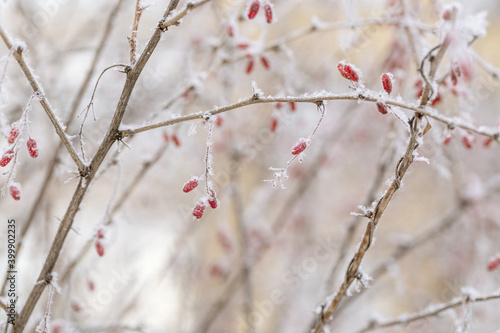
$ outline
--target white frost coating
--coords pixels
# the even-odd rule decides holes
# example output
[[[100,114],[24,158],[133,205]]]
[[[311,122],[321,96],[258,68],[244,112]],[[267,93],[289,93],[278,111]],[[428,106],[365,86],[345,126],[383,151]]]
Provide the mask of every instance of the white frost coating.
[[[472,301],[476,301],[477,298],[482,296],[480,294],[475,288],[469,286],[467,287],[462,287],[460,290],[464,297],[465,297]]]
[[[264,98],[264,94],[262,90],[258,88],[257,83],[254,81],[252,81],[251,84],[252,84],[252,88],[253,94],[258,96],[258,98]]]
[[[424,162],[428,164],[430,164],[430,162],[428,158],[421,156],[420,157],[417,151],[414,151],[412,155],[413,155],[413,161],[418,162]]]
[[[314,28],[319,29],[324,29],[328,27],[328,24],[320,20],[317,16],[313,16],[311,20],[311,24]]]

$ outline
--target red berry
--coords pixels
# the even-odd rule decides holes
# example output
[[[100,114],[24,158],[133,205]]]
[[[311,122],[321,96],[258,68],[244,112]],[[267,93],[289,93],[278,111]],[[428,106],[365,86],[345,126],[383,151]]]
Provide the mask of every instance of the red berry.
[[[11,161],[14,156],[14,151],[11,149],[10,149],[6,151],[0,160],[0,166],[4,167]]]
[[[254,64],[254,59],[251,57],[248,61],[246,68],[246,70],[245,70],[247,74],[250,74],[252,72]]]
[[[439,92],[436,97],[435,97],[433,101],[432,99],[431,106],[433,107],[441,101],[441,96]]]
[[[448,133],[445,137],[443,141],[444,144],[447,145],[450,143],[453,137],[454,136],[450,133]]]
[[[494,140],[491,138],[486,138],[483,142],[483,147],[487,148],[492,144],[490,143]]]
[[[442,18],[445,20],[450,20],[451,18],[451,11],[448,7],[442,14]]]
[[[9,192],[12,198],[17,201],[21,199],[21,188],[19,184],[15,183],[9,186]]]
[[[241,42],[237,44],[237,48],[242,50],[247,49],[250,45],[249,43],[245,42]]]
[[[217,233],[217,238],[219,242],[225,251],[231,251],[232,249],[232,244],[227,234],[222,231],[219,230]]]
[[[467,135],[467,134],[462,136],[462,142],[464,146],[468,149],[471,149],[472,147],[473,141],[473,137],[471,135]]]
[[[88,287],[90,291],[94,291],[95,289],[95,284],[92,280],[88,280]]]
[[[193,176],[184,184],[183,189],[184,192],[187,193],[191,191],[198,186],[199,182],[199,178],[195,176]]]
[[[278,124],[278,120],[277,117],[272,117],[271,120],[270,126],[270,130],[271,132],[275,132],[276,129]]]
[[[393,86],[393,77],[392,73],[386,73],[382,75],[382,82],[384,90],[389,94],[392,92]]]
[[[296,111],[296,103],[294,102],[289,102],[290,108],[290,109],[292,112]]]
[[[249,8],[248,14],[248,18],[250,19],[254,19],[258,12],[260,7],[260,3],[258,0],[254,0],[251,4]]]
[[[350,81],[357,82],[359,79],[359,74],[357,70],[351,64],[347,64],[343,61],[341,61],[337,66],[337,68],[342,76],[347,79],[352,80]]]
[[[273,19],[273,13],[272,8],[270,4],[266,4],[264,7],[265,13],[265,15],[267,23],[272,23]]]
[[[14,142],[18,136],[20,132],[19,128],[15,126],[13,127],[12,127],[9,135],[8,142],[9,143],[11,144],[14,143]]]
[[[265,69],[269,70],[270,69],[270,65],[269,61],[266,57],[262,56],[261,55],[261,59],[260,57],[262,63],[265,68]]]
[[[292,149],[291,152],[293,155],[297,155],[303,152],[307,147],[307,140],[303,138],[301,138],[295,145]]]
[[[280,109],[283,105],[283,103],[281,102],[276,102],[274,106],[275,106],[276,109]]]
[[[217,200],[215,191],[214,190],[210,190],[210,199],[209,197],[208,202],[212,209],[213,209],[217,208],[218,204],[218,200]]]
[[[104,227],[100,227],[97,231],[97,236],[100,240],[101,239],[105,237],[106,229]]]
[[[163,138],[164,142],[168,142],[169,141],[169,137],[167,133],[168,132],[163,132]]]
[[[102,257],[104,254],[104,247],[102,242],[100,241],[102,240],[97,240],[95,243],[95,245],[98,255]]]
[[[216,118],[216,126],[220,127],[220,125],[221,127],[223,123],[223,119],[221,115],[217,115]]]
[[[179,147],[181,144],[181,143],[176,133],[175,133],[173,134],[172,135],[172,139],[175,145],[175,146]]]
[[[210,271],[210,275],[214,277],[224,278],[226,277],[228,273],[227,268],[218,263],[215,263],[211,265]]]
[[[206,204],[201,199],[196,205],[193,210],[193,216],[194,216],[198,219],[200,219],[203,215],[204,211],[206,207]]]
[[[493,271],[494,270],[499,266],[500,266],[500,256],[496,256],[489,260],[487,267],[489,271]]]
[[[376,103],[376,104],[378,111],[382,114],[387,114],[388,112],[388,107],[385,103],[379,102]]]
[[[227,33],[229,37],[234,37],[234,29],[232,25],[228,25],[226,28]]]
[[[29,155],[33,158],[39,157],[38,156],[38,149],[37,144],[35,140],[31,138],[29,138],[27,142],[27,149],[28,147]]]
[[[75,300],[72,300],[71,303],[71,308],[76,312],[78,312],[82,310],[82,306],[79,301]]]

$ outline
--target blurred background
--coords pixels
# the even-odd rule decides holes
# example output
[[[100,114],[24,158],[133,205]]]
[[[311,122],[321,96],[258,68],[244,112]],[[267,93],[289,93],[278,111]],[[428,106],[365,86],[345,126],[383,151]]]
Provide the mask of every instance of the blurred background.
[[[200,221],[193,218],[192,209],[205,192],[204,183],[188,194],[181,190],[190,177],[204,175],[208,125],[198,120],[144,132],[115,145],[82,203],[55,269],[62,292],[54,294],[50,322],[51,332],[308,332],[316,317],[315,310],[338,288],[368,219],[351,216],[382,196],[406,147],[409,132],[397,116],[379,114],[373,102],[328,101],[325,117],[302,159],[290,165],[284,189],[262,181],[274,178],[270,167],[285,168],[297,139],[310,135],[321,117],[314,104],[257,104],[222,113],[213,131],[213,182],[219,202],[217,209],[207,208]],[[247,19],[249,1],[213,0],[189,13],[178,26],[170,27],[145,68],[134,90],[122,127],[132,127],[233,103],[252,95],[252,80],[268,96],[295,96],[323,91],[341,94],[352,91],[352,83],[339,76],[336,66],[342,58],[360,68],[367,88],[382,92],[380,76],[390,70],[397,79],[392,95],[410,104],[418,102],[417,61],[441,41],[448,26],[441,16],[449,1],[380,1],[272,0],[274,21],[268,24],[262,7],[254,20]],[[487,296],[500,288],[500,270],[487,271],[488,260],[500,253],[499,143],[484,144],[485,138],[430,120],[432,127],[417,152],[430,162],[414,162],[376,230],[376,240],[364,259],[363,270],[374,280],[354,284],[330,323],[331,332],[358,332],[374,318],[390,318],[460,297],[465,286]],[[136,1],[7,0],[1,3],[3,27],[29,47],[25,54],[58,114],[64,122],[76,148],[90,160],[104,136],[123,88],[124,74],[113,68],[102,75],[86,120],[84,115],[100,73],[113,64],[129,64],[129,43]],[[22,185],[22,199],[16,202],[7,194],[0,198],[1,221],[14,218],[23,248],[17,257],[19,306],[23,304],[36,280],[77,183],[74,164],[64,148],[56,155],[59,140],[43,109],[35,100],[29,110],[29,134],[39,142],[39,158],[33,159],[21,148],[14,180]],[[440,99],[434,106],[439,113],[493,128],[499,126],[500,4],[496,1],[459,1],[461,9],[454,28],[460,41],[444,60],[438,72]],[[416,322],[378,330],[384,332],[492,332],[500,328],[497,299],[482,303],[468,304]],[[1,44],[1,147],[5,152],[10,125],[20,118],[33,92],[8,49]],[[138,32],[137,49],[140,54],[169,3],[145,1]],[[46,312],[49,294],[45,290],[25,331],[34,331]],[[471,74],[463,73],[455,87],[447,76],[455,59],[465,59]],[[104,256],[99,256],[95,248],[97,230],[103,230]],[[6,183],[10,165],[1,171],[0,186]],[[7,244],[6,232],[1,231],[0,244]],[[0,246],[1,258],[6,258],[6,245]],[[82,125],[84,148],[77,136]],[[470,149],[464,145],[465,136],[473,143]],[[480,36],[484,21],[488,34]],[[102,40],[102,51],[92,64]],[[0,260],[3,274],[6,259]],[[91,68],[88,84],[83,83]]]

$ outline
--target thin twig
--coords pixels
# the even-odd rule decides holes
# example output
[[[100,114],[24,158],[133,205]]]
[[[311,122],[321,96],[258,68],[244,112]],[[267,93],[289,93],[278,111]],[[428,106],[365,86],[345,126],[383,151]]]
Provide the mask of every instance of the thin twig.
[[[131,37],[128,37],[129,44],[130,50],[130,66],[134,66],[136,62],[137,35],[138,29],[140,19],[143,12],[147,7],[148,6],[144,7],[141,6],[141,1],[143,0],[136,0],[136,3],[134,19],[133,21]]]

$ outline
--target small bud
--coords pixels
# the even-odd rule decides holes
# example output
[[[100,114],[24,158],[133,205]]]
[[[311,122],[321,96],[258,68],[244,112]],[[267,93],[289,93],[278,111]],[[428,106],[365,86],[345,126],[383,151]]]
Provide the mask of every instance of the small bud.
[[[204,211],[206,207],[206,204],[201,199],[196,205],[193,210],[193,216],[194,216],[198,219],[200,219],[203,215]]]
[[[259,10],[260,6],[260,1],[256,0],[254,0],[251,4],[249,8],[248,14],[248,18],[250,19],[254,19],[256,16]]]
[[[297,155],[301,153],[306,149],[308,144],[306,139],[302,138],[295,144],[296,145],[292,148],[291,152],[293,155]]]
[[[270,65],[269,61],[266,57],[262,56],[260,57],[262,58],[260,58],[263,65],[265,69],[269,70],[270,69]]]
[[[12,127],[9,135],[8,142],[9,143],[11,144],[14,143],[14,142],[18,136],[20,132],[19,128],[15,126],[13,127]]]
[[[14,151],[11,149],[10,149],[6,151],[0,160],[0,166],[4,167],[11,161],[14,156]]]
[[[31,138],[29,138],[27,142],[27,149],[28,147],[29,155],[33,158],[39,157],[38,156],[38,149],[37,144],[35,140]]]
[[[21,189],[20,184],[16,183],[13,183],[9,188],[9,192],[12,198],[17,201],[21,199]]]
[[[273,19],[273,12],[272,7],[268,2],[264,7],[266,20],[268,24],[272,23]]]
[[[384,103],[380,102],[376,102],[376,104],[378,111],[382,114],[387,114],[388,112],[388,106]]]
[[[270,127],[270,131],[273,132],[275,132],[278,124],[278,120],[276,116],[275,118],[274,115],[271,119]]]
[[[195,176],[193,176],[184,184],[183,189],[184,192],[187,193],[191,191],[198,186],[199,182],[199,178]]]
[[[384,90],[389,94],[392,92],[393,87],[393,83],[394,77],[392,73],[386,73],[382,75],[382,82]]]
[[[97,240],[95,243],[95,247],[97,251],[98,255],[102,257],[104,254],[104,247],[102,242],[100,241],[102,240]]]
[[[181,144],[181,143],[176,133],[175,133],[173,134],[172,135],[172,139],[175,145],[175,146],[179,147]]]
[[[253,57],[249,57],[249,58],[246,68],[245,72],[248,74],[250,74],[252,72],[254,64],[254,60]]]

